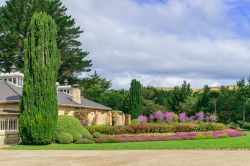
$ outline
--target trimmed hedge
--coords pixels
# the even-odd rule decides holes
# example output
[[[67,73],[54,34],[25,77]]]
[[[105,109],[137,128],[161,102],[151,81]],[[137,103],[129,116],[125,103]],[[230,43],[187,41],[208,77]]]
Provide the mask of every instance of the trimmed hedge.
[[[102,134],[98,132],[94,132],[96,133],[93,133],[93,138],[97,138],[101,137]]]
[[[102,125],[90,126],[86,128],[92,133],[98,132],[102,134],[108,135],[129,134],[150,133],[158,133],[179,132],[184,132],[205,131],[214,131],[226,129],[226,126],[220,123],[175,123],[169,124],[165,123],[155,124],[151,123],[148,123],[144,124],[140,124],[125,126],[112,126]]]
[[[70,116],[59,116],[58,119],[56,129],[56,139],[58,142],[58,135],[63,132],[69,133],[73,138],[74,143],[75,142],[82,138],[92,138],[91,134],[88,131],[88,130],[83,127],[78,119],[74,117]]]
[[[72,138],[71,134],[64,132],[63,132],[59,134],[58,137],[58,142],[61,144],[69,144],[73,142],[73,136]]]

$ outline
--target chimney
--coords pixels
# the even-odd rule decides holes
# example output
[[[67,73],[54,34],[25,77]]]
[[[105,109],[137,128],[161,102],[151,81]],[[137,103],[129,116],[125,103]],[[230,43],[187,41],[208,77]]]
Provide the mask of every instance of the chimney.
[[[64,81],[64,85],[67,86],[68,86],[68,80],[66,78]]]
[[[72,84],[72,100],[77,103],[80,104],[81,104],[81,93],[80,86],[78,84],[74,84],[73,86]]]
[[[13,73],[17,72],[17,69],[15,65],[13,64],[10,69],[11,69],[10,72]]]

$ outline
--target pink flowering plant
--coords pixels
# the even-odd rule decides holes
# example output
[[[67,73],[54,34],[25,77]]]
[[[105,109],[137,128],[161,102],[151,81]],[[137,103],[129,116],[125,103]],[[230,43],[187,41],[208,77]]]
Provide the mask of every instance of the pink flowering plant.
[[[179,122],[192,122],[196,121],[203,122],[217,122],[217,115],[215,114],[214,113],[206,116],[204,112],[201,111],[195,114],[195,117],[194,115],[186,116],[188,115],[184,112],[183,112],[178,115],[177,115],[173,112],[167,112],[165,113],[161,111],[156,111],[155,113],[147,117],[147,116],[142,115],[138,116],[138,120],[143,123],[148,122],[154,123],[157,122],[165,122],[170,123],[176,121],[175,119],[175,115],[177,117],[177,122],[179,119]]]
[[[153,141],[158,141],[177,140],[187,140],[206,139],[214,139],[221,138],[232,137],[245,136],[246,134],[245,132],[236,130],[228,129],[224,129],[226,130],[218,131],[198,132],[178,132],[171,135],[147,135],[143,134],[139,135],[119,135],[107,136],[103,136],[99,138],[98,138],[94,140],[98,143],[111,142],[134,142]]]
[[[183,112],[179,114],[179,118],[180,122],[184,122],[188,121],[188,118],[185,112]]]
[[[164,119],[164,113],[160,111],[156,111],[155,114],[155,118],[159,121],[165,120]]]
[[[138,119],[140,123],[146,123],[148,120],[147,116],[141,115],[137,117],[139,118]]]
[[[198,121],[203,121],[205,119],[205,115],[204,112],[200,111],[201,112],[196,113],[196,117]]]
[[[172,122],[174,118],[174,113],[172,112],[169,112],[165,113],[165,120],[168,122]]]

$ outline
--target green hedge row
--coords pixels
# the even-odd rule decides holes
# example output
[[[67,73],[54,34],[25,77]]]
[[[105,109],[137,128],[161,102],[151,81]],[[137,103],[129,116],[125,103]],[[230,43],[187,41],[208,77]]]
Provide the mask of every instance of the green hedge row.
[[[102,125],[90,126],[87,128],[91,134],[92,133],[99,132],[99,133],[107,135],[128,134],[150,133],[158,133],[179,132],[184,132],[205,131],[213,131],[222,130],[226,128],[225,124],[219,123],[213,123],[206,122],[202,123],[175,123],[169,124],[165,123],[155,124],[151,123],[141,124],[134,124],[126,126],[112,126]]]

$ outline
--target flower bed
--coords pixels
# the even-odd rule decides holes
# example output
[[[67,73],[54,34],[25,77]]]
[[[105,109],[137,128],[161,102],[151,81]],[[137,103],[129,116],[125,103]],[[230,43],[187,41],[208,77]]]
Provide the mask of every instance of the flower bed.
[[[217,116],[218,115],[214,114],[205,115],[205,113],[201,111],[202,112],[198,112],[194,115],[192,115],[188,117],[186,113],[184,112],[183,112],[178,115],[173,112],[165,112],[167,113],[160,111],[156,111],[156,112],[148,117],[149,116],[139,115],[138,117],[138,121],[142,123],[151,122],[151,123],[160,122],[165,122],[169,123],[174,122],[191,122],[195,121],[204,122],[216,122],[217,120]]]
[[[219,131],[199,132],[178,132],[171,135],[154,135],[156,136],[148,135],[116,135],[110,136],[104,135],[99,138],[93,140],[97,143],[105,143],[124,142],[134,142],[153,141],[158,141],[177,140],[187,140],[206,139],[210,139],[225,138],[230,137],[245,136],[246,134],[245,132],[236,130],[228,129],[224,129],[226,130]]]
[[[226,129],[226,126],[220,123],[203,122],[197,123],[184,122],[182,123],[169,123],[171,124],[165,123],[157,123],[159,124],[151,123],[140,124],[125,126],[113,126],[101,125],[91,126],[87,127],[91,134],[98,132],[102,134],[108,135],[129,134],[150,133],[159,133],[180,132],[197,132],[210,131],[214,131]]]

